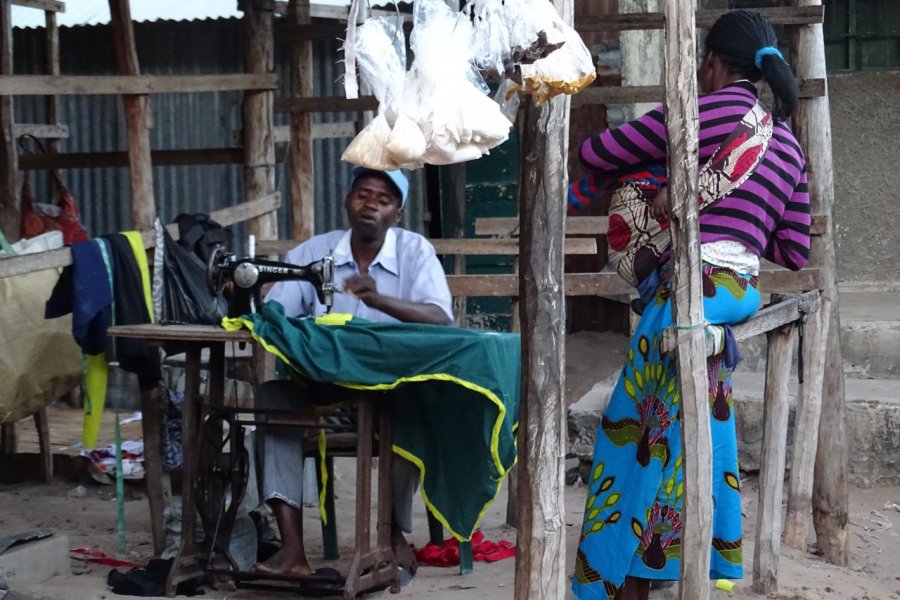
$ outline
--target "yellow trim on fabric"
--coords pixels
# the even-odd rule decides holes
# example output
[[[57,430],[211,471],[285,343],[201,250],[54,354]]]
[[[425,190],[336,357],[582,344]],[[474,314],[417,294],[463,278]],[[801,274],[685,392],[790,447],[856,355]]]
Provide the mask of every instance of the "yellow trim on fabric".
[[[329,313],[315,318],[315,323],[319,325],[334,326],[340,326],[345,324],[353,319],[353,315],[350,313]]]
[[[401,448],[396,445],[392,445],[393,452],[411,462],[419,468],[420,472],[420,492],[427,508],[449,533],[458,540],[464,542],[472,541],[471,540],[478,528],[478,526],[485,515],[489,506],[496,498],[499,494],[505,474],[498,481],[497,488],[491,499],[484,504],[476,520],[472,530],[472,535],[465,537],[454,530],[450,525],[448,520],[435,506],[428,497],[424,485],[425,472],[426,470],[423,462],[420,458]]]
[[[518,456],[508,470],[504,468],[499,457],[499,435],[507,409],[496,395],[486,388],[450,375],[437,373],[400,378],[389,384],[366,385],[343,382],[334,384],[351,389],[368,390],[392,390],[402,383],[437,380],[453,382],[484,396],[497,406],[498,414],[492,431],[490,449],[493,461],[500,475],[497,481],[497,488],[492,498],[485,503],[476,520],[473,535],[491,503],[496,499],[503,481],[510,469],[518,463]],[[440,513],[429,499],[424,489],[424,480],[425,466],[421,459],[396,445],[392,445],[392,451],[420,467],[420,490],[426,505],[438,521],[458,540],[471,541],[471,536],[467,538],[461,535],[450,526],[448,520]],[[251,331],[252,337],[267,350],[284,361],[289,366],[290,362],[283,353],[260,338],[254,331],[254,325],[251,320],[242,318],[223,318],[222,325],[227,329],[235,326],[235,321],[240,322]],[[517,442],[515,434],[512,441],[517,448]]]
[[[108,383],[108,364],[105,353],[94,355],[86,355],[86,370],[85,379],[88,402],[85,401],[82,446],[87,449],[95,449],[101,423]]]
[[[152,300],[152,293],[147,256],[141,237],[140,233],[136,231],[128,231],[122,233],[129,242],[141,275],[143,293],[151,323],[155,322]]]
[[[320,429],[317,444],[317,448],[319,452],[320,466],[320,471],[322,476],[321,487],[319,494],[319,506],[320,516],[323,524],[328,525],[328,516],[325,508],[325,504],[327,489],[328,474],[326,457],[327,447],[326,433],[324,429]]]
[[[351,389],[368,390],[376,390],[380,391],[394,389],[402,383],[430,381],[435,380],[452,382],[482,395],[489,399],[498,409],[498,415],[492,431],[491,452],[493,461],[502,478],[509,471],[503,467],[499,454],[499,435],[506,412],[506,407],[494,393],[486,388],[451,375],[442,373],[433,373],[399,378],[392,383],[368,385],[345,382],[338,382],[337,385]]]

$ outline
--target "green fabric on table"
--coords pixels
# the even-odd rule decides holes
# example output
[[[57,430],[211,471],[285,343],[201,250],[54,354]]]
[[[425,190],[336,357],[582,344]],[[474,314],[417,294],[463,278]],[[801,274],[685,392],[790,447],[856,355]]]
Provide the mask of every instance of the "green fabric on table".
[[[520,371],[520,339],[518,335],[428,325],[370,322],[354,318],[341,325],[319,325],[312,319],[287,318],[278,302],[265,303],[261,312],[240,318],[258,341],[300,374],[314,381],[328,382],[355,389],[378,390],[391,389],[394,451],[413,461],[423,470],[422,495],[437,517],[458,539],[469,540],[489,503],[496,497],[503,479],[516,460],[515,432],[519,405]]]

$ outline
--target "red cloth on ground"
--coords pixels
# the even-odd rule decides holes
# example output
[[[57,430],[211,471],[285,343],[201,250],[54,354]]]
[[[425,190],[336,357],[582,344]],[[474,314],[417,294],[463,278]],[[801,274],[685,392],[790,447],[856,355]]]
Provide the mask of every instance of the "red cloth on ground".
[[[436,545],[430,542],[420,550],[413,545],[411,547],[419,565],[425,565],[443,567],[459,565],[460,560],[459,543],[455,538],[449,538],[440,545]],[[510,542],[503,540],[496,542],[486,540],[481,532],[477,531],[471,540],[473,561],[494,562],[515,556],[515,545]]]

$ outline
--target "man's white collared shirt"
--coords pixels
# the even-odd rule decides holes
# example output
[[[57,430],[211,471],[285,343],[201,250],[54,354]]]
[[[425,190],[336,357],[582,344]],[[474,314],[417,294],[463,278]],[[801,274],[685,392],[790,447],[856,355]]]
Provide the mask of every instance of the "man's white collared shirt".
[[[375,281],[379,293],[412,302],[429,303],[439,306],[447,316],[448,324],[453,323],[452,300],[443,269],[430,242],[419,234],[400,228],[393,228],[387,231],[381,250],[369,267],[368,273]],[[335,288],[342,291],[335,294],[332,312],[350,314],[374,322],[397,322],[394,318],[378,310],[369,307],[351,293],[343,292],[343,280],[360,273],[350,247],[351,231],[336,230],[325,234],[315,236],[297,246],[285,256],[286,262],[301,266],[319,260],[331,252],[334,259],[335,273]],[[311,283],[304,281],[283,281],[275,284],[266,297],[266,301],[275,300],[284,306],[286,317],[325,315],[325,306],[320,303]]]

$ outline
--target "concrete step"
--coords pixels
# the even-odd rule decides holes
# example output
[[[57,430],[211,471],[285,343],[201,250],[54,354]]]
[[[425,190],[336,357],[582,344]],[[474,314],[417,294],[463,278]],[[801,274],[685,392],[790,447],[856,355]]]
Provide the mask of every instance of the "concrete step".
[[[851,483],[865,487],[873,485],[900,484],[900,379],[859,379],[847,378],[845,383],[847,408],[847,441],[850,460],[849,471]],[[743,470],[758,471],[762,436],[764,373],[739,371],[734,376],[734,400],[740,465]],[[617,377],[610,377],[598,383],[577,402],[570,407],[568,420],[570,449],[583,461],[591,461],[597,428]],[[788,433],[788,466],[790,463],[796,384],[796,379],[791,386],[791,423]]]
[[[844,370],[846,378],[900,378],[900,293],[887,291],[867,291],[845,290],[840,293],[841,342]],[[761,335],[739,343],[743,359],[742,368],[760,372],[765,369],[766,335]],[[796,352],[793,360],[796,366]]]

